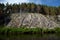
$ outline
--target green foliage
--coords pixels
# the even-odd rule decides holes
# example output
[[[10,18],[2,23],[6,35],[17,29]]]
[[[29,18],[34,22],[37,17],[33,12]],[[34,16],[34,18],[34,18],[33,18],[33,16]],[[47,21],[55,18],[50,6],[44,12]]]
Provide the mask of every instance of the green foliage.
[[[2,3],[2,5],[0,2],[0,9],[6,7],[7,7],[7,10],[10,9],[12,10],[10,11],[14,13],[18,12],[22,12],[26,13],[24,12],[36,13],[41,13],[45,15],[55,15],[60,14],[60,7],[55,7],[44,5],[31,3],[27,3],[17,4],[11,4],[7,3],[6,6]]]
[[[60,28],[56,27],[58,28],[51,29],[45,28],[47,29],[43,28],[23,28],[25,27],[17,28],[9,28],[3,27],[5,28],[0,28],[0,33],[3,34],[26,34],[24,33],[28,34],[32,34],[43,33],[49,33],[47,34],[54,33],[60,33]]]
[[[60,27],[55,27],[57,28],[54,28],[56,33],[60,33]]]

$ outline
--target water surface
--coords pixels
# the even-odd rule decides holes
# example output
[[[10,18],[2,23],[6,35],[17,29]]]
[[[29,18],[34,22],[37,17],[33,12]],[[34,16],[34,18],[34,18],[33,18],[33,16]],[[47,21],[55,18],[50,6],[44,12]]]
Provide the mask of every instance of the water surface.
[[[0,40],[60,40],[60,35],[52,34],[21,34],[17,35],[0,35]]]

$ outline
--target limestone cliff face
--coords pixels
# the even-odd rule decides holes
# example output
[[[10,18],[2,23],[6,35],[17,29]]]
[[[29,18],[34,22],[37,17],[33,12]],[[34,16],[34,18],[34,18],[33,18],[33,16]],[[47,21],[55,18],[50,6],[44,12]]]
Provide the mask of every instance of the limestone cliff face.
[[[43,28],[41,27],[47,28],[51,28],[58,27],[58,24],[48,18],[41,14],[35,13],[21,13],[23,14],[19,13],[21,14],[12,14],[11,16],[11,20],[7,26],[7,27],[11,26],[9,27],[29,27],[33,28],[38,27]]]

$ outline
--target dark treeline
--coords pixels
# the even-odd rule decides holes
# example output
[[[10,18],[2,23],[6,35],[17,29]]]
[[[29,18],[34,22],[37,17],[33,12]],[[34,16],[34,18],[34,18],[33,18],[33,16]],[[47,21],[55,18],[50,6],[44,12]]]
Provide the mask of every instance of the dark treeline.
[[[16,4],[12,4],[6,3],[6,5],[5,5],[2,3],[0,3],[0,15],[3,11],[1,10],[3,10],[8,13],[9,12],[14,13],[23,12],[26,13],[26,12],[30,13],[28,12],[33,13],[41,13],[45,15],[56,15],[60,14],[60,5],[59,7],[55,7],[44,5],[36,4],[32,3],[28,3]],[[5,9],[7,10],[4,10]]]
[[[0,3],[0,25],[3,24],[7,21],[10,22],[7,20],[11,20],[9,19],[10,13],[40,13],[46,15],[59,15],[60,13],[60,5],[59,7],[55,7],[44,5],[36,4],[32,3],[28,3],[16,4],[17,3],[12,4],[6,3],[6,5],[5,5],[2,3]],[[6,18],[7,18],[7,19],[6,20]]]

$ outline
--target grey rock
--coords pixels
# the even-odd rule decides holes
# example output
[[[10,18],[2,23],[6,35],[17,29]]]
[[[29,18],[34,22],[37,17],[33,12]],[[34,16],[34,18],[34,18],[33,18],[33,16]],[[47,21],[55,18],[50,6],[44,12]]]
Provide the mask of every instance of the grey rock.
[[[8,27],[18,27],[16,28],[22,27],[33,28],[37,27],[42,28],[52,28],[60,26],[55,22],[51,20],[49,19],[51,18],[48,18],[45,16],[41,14],[37,13],[21,13],[19,14],[12,14],[11,17],[12,20],[10,22],[7,26]]]

